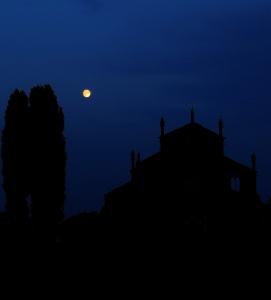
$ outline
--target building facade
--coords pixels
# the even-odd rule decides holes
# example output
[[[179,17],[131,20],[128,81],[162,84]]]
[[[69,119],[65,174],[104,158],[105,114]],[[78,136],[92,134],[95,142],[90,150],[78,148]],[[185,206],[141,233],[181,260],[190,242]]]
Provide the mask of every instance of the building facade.
[[[140,153],[132,152],[131,157],[131,181],[113,190],[105,195],[105,202],[102,213],[106,218],[114,223],[151,224],[167,224],[171,223],[194,224],[240,222],[253,218],[252,213],[260,204],[260,200],[257,191],[256,155],[252,153],[250,166],[246,166],[226,156],[224,152],[224,144],[223,121],[219,121],[217,132],[213,132],[196,122],[194,110],[192,110],[190,123],[166,134],[164,118],[160,123],[160,151],[142,161]]]

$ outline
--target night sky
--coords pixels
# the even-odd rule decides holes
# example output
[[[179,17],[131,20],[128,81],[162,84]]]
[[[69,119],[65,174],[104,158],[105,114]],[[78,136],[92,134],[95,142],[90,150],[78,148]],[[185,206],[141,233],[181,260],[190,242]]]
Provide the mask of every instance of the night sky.
[[[4,113],[9,95],[16,87],[28,91],[33,85],[50,83],[56,91],[59,101],[65,112],[68,161],[66,214],[71,215],[79,212],[100,209],[104,193],[129,179],[130,153],[132,149],[140,150],[144,158],[159,149],[159,122],[162,114],[167,121],[167,131],[189,122],[189,110],[194,105],[197,120],[213,130],[217,130],[217,119],[223,116],[225,123],[226,153],[249,166],[251,153],[255,151],[258,157],[259,191],[265,202],[271,195],[271,12],[271,0],[56,0],[1,0],[0,9],[0,128],[3,128]],[[93,89],[92,101],[85,101],[81,94],[84,87]],[[0,197],[0,208],[4,209],[4,195],[1,188]]]

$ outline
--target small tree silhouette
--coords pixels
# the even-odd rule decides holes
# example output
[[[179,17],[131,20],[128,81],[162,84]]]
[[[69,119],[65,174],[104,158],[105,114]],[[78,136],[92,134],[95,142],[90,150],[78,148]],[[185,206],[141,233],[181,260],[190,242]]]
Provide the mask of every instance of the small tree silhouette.
[[[33,223],[38,226],[54,226],[62,220],[65,196],[65,180],[66,158],[64,130],[64,117],[63,112],[57,101],[57,98],[49,84],[44,86],[37,86],[33,88],[30,93],[30,100],[31,146],[30,152],[31,156],[31,185],[32,213]]]
[[[26,222],[28,218],[28,208],[26,199],[30,189],[29,180],[29,158],[28,154],[29,128],[29,114],[28,97],[23,91],[15,90],[13,94],[10,97],[6,111],[5,118],[5,126],[2,133],[2,150],[1,154],[3,163],[2,174],[3,172],[3,187],[6,194],[6,209],[10,222],[20,224]]]

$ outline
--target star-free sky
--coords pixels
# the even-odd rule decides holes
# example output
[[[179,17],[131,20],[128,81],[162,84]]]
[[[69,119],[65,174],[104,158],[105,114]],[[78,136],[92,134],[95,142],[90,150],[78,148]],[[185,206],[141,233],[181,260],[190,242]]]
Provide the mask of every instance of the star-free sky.
[[[183,125],[189,121],[189,110],[194,105],[197,120],[213,130],[217,130],[217,119],[222,116],[225,122],[226,153],[249,166],[251,153],[255,151],[258,155],[259,191],[265,202],[271,194],[271,0],[74,0],[0,0],[0,128],[3,128],[4,113],[9,95],[16,87],[28,91],[33,85],[48,83],[52,85],[65,112],[68,158],[66,214],[70,215],[83,211],[97,210],[102,206],[104,193],[129,179],[130,153],[132,149],[141,150],[143,158],[158,150],[159,122],[162,114],[167,121],[167,130]],[[81,97],[83,88],[90,88],[94,91],[90,102]],[[0,208],[4,209],[4,192],[0,190]]]

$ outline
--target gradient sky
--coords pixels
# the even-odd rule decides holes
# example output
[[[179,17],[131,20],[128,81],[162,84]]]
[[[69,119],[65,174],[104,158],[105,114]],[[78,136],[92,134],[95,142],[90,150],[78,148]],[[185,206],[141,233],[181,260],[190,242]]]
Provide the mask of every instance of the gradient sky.
[[[189,111],[192,105],[196,108],[197,120],[217,131],[217,120],[221,115],[225,120],[226,152],[233,158],[250,165],[250,155],[254,151],[258,154],[259,190],[265,202],[271,194],[271,11],[271,0],[104,0],[0,0],[0,128],[3,129],[3,117],[9,95],[16,87],[28,91],[33,85],[47,83],[52,85],[65,112],[68,153],[67,202],[66,211],[68,215],[100,208],[103,202],[103,194],[129,179],[130,151],[135,148],[141,151],[144,158],[158,149],[159,121],[162,115],[166,118],[168,131],[189,121]],[[93,102],[86,102],[81,95],[81,91],[85,86],[94,90]],[[0,195],[0,209],[4,207],[4,197],[2,189]]]

